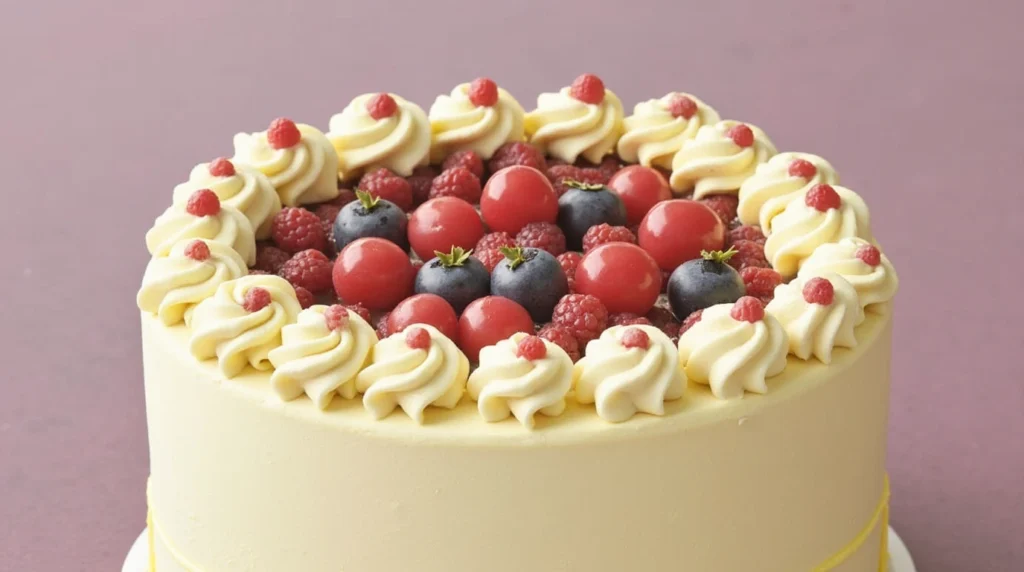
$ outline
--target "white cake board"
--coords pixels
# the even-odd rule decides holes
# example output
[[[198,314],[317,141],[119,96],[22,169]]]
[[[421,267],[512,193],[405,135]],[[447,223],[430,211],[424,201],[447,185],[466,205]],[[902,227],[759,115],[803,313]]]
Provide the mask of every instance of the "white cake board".
[[[909,552],[902,541],[891,527],[888,530],[888,545],[890,560],[888,572],[917,572]],[[148,532],[144,529],[132,546],[123,565],[122,572],[147,572],[148,558]]]

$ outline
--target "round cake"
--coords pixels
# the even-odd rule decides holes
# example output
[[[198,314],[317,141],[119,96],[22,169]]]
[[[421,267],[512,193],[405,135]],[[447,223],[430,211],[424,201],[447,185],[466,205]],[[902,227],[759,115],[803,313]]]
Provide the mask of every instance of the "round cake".
[[[151,469],[147,498],[150,572],[498,572],[547,571],[885,572],[888,493],[885,464],[893,299],[898,276],[872,234],[868,209],[825,159],[809,153],[783,152],[755,125],[728,119],[696,96],[678,91],[636,104],[631,114],[598,77],[586,73],[558,92],[540,94],[531,112],[491,79],[479,78],[439,96],[427,110],[393,93],[357,96],[329,121],[327,132],[279,117],[265,131],[235,135],[233,154],[194,167],[145,237],[151,259],[139,290]]]

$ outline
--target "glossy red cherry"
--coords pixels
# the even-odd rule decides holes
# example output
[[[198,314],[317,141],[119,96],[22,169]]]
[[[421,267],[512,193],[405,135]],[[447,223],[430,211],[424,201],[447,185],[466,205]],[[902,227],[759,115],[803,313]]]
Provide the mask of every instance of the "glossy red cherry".
[[[458,318],[453,308],[446,300],[434,294],[425,293],[412,296],[400,302],[388,315],[388,331],[392,334],[403,331],[409,326],[415,324],[427,324],[435,327],[451,340],[456,340],[458,333]]]
[[[558,198],[550,182],[543,173],[530,167],[516,165],[499,170],[490,177],[483,190],[480,205],[481,215],[492,232],[506,232],[514,236],[525,225],[534,222],[556,222],[558,211]]]
[[[699,258],[702,250],[713,251],[723,249],[725,239],[726,227],[715,212],[704,204],[689,200],[677,199],[659,203],[652,208],[644,218],[639,227],[638,240],[639,245],[650,254],[662,269],[670,272],[687,260]]]
[[[409,220],[407,232],[412,250],[425,262],[436,256],[435,251],[449,253],[454,245],[469,251],[476,243],[484,234],[483,224],[478,213],[467,201],[454,197],[439,197],[426,202],[414,211]]]
[[[668,182],[656,169],[639,165],[632,165],[622,169],[612,176],[607,185],[612,190],[618,194],[625,206],[627,212],[628,226],[634,226],[640,224],[644,217],[657,203],[672,199],[672,192]]]
[[[517,332],[534,333],[534,324],[527,310],[517,303],[507,298],[496,296],[489,296],[474,301],[467,306],[458,322],[458,341],[462,350],[472,362],[477,362],[481,348],[495,344]]]
[[[596,248],[584,255],[577,268],[575,276],[576,292],[597,297],[605,306],[609,313],[631,313],[643,316],[653,307],[661,291],[662,273],[654,258],[640,247],[629,243],[607,243]]]
[[[399,302],[412,294],[415,272],[408,256],[402,249],[390,241],[379,238],[361,238],[347,245],[338,256],[334,266],[332,275],[334,287],[337,294],[346,304],[361,304],[372,310],[386,310],[392,308]]]

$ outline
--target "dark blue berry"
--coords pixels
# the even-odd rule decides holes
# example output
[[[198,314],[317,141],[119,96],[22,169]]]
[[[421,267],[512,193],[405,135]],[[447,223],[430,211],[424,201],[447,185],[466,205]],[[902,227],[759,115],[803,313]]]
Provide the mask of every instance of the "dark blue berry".
[[[567,183],[570,188],[559,199],[559,210],[557,224],[565,234],[568,250],[582,251],[582,241],[585,234],[591,227],[603,223],[613,226],[625,226],[627,221],[626,209],[620,197],[603,185],[593,185],[571,181]]]
[[[360,238],[376,237],[391,241],[407,252],[409,248],[407,233],[408,220],[404,211],[393,203],[356,190],[357,200],[347,204],[338,213],[333,226],[335,245],[339,252],[348,244]]]
[[[416,276],[414,289],[417,294],[424,293],[435,294],[446,300],[458,315],[474,300],[488,296],[490,292],[490,274],[487,269],[477,258],[469,256],[471,252],[458,247],[453,247],[450,253],[438,253],[438,256],[425,263]]]
[[[535,248],[506,247],[501,249],[505,259],[499,262],[491,274],[491,294],[508,298],[518,303],[526,309],[536,323],[544,323],[550,321],[555,305],[569,291],[567,279],[557,259],[548,252]]]
[[[678,320],[684,320],[695,311],[719,304],[734,302],[746,294],[745,286],[740,273],[725,262],[736,252],[732,248],[728,251],[702,252],[702,258],[687,261],[675,269],[669,279],[667,292],[671,310]]]

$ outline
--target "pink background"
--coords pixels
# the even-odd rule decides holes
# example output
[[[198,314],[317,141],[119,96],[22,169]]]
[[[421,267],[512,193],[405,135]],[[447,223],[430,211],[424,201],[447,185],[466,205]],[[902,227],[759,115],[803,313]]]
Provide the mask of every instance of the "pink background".
[[[264,9],[252,1],[104,2],[7,2],[0,21],[2,186],[5,205],[0,211],[3,382],[0,388],[0,569],[7,571],[115,571],[144,521],[147,454],[135,293],[148,258],[142,236],[193,164],[229,152],[236,130],[257,130],[282,114],[321,126],[352,97],[364,91],[393,90],[428,107],[434,96],[478,75],[489,74],[531,108],[537,92],[558,88],[583,71],[598,72],[628,105],[676,89],[695,92],[728,117],[755,122],[784,150],[811,151],[827,157],[871,206],[876,231],[904,279],[897,311],[890,453],[894,524],[911,548],[923,572],[998,572],[1024,569],[1024,387],[1021,370],[1021,223],[1024,201],[1020,177],[1024,117],[1020,2],[922,2],[756,0],[738,3],[660,1],[604,2],[506,1],[487,9],[450,1],[408,2],[406,8],[355,8],[338,1],[276,2]]]

